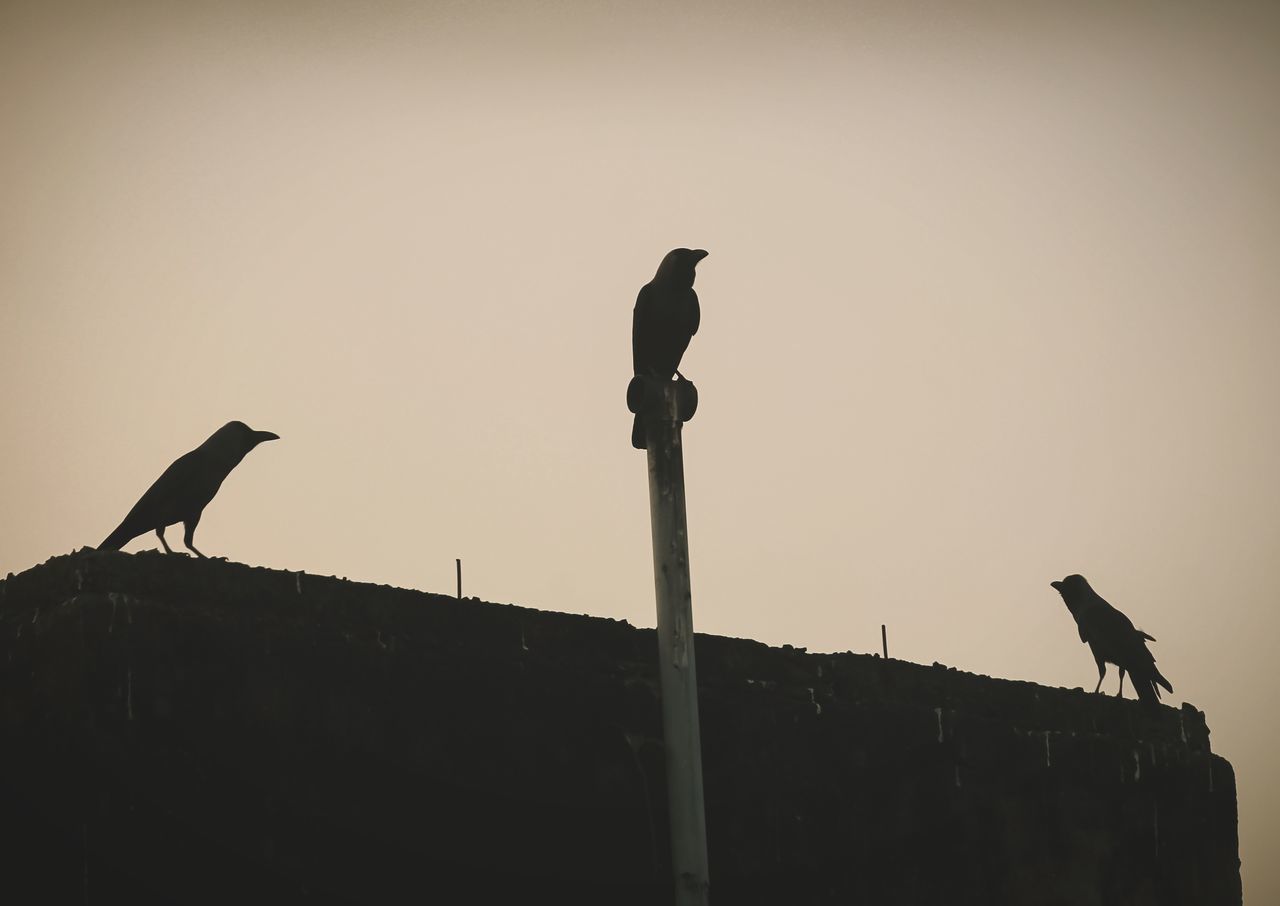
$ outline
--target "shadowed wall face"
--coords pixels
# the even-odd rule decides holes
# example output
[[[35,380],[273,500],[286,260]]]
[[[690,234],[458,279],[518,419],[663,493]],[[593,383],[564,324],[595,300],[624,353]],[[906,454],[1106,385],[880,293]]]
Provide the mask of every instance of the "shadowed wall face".
[[[59,558],[0,584],[0,722],[8,768],[0,778],[0,841],[14,857],[5,889],[23,892],[28,882],[60,902],[72,889],[91,901],[225,902],[250,889],[257,899],[385,903],[419,891],[456,902],[671,903],[663,747],[654,633],[613,621],[497,605],[208,560],[111,554]],[[1231,764],[1211,752],[1203,714],[1188,706],[1174,710],[854,654],[823,655],[704,635],[697,637],[712,889],[718,900],[739,904],[854,902],[932,904],[1119,903],[1158,906],[1240,903],[1235,784]]]
[[[893,655],[1071,687],[1095,682],[1092,660],[1047,581],[1079,571],[1144,630],[1175,689],[1213,716],[1215,746],[1240,769],[1244,881],[1252,899],[1280,895],[1280,868],[1271,864],[1280,796],[1269,769],[1280,731],[1257,723],[1273,691],[1274,559],[1280,544],[1279,276],[1272,260],[1280,223],[1280,29],[1274,4],[1077,5],[1057,11],[994,3],[967,9],[812,3],[771,5],[383,4],[363,9],[281,3],[181,10],[143,3],[85,6],[14,2],[0,7],[0,336],[0,572],[101,539],[163,467],[231,418],[273,428],[287,440],[232,473],[201,521],[201,545],[239,560],[450,590],[454,556],[464,558],[466,593],[653,623],[643,458],[627,446],[630,308],[660,255],[679,244],[711,251],[697,276],[704,322],[682,365],[702,395],[685,437],[694,600],[699,629],[829,650],[873,650],[885,622]]]

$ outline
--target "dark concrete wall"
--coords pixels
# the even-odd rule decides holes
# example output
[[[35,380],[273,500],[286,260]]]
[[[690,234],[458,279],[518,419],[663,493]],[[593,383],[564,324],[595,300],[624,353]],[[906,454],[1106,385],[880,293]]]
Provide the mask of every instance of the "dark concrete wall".
[[[108,554],[63,556],[0,583],[0,811],[6,892],[27,891],[19,902],[238,902],[669,903],[663,763],[653,633],[621,623],[176,556]],[[713,899],[718,904],[1225,904],[1241,902],[1232,766],[1210,752],[1205,716],[1190,706],[1144,711],[1135,702],[854,654],[819,655],[742,640],[697,636]]]

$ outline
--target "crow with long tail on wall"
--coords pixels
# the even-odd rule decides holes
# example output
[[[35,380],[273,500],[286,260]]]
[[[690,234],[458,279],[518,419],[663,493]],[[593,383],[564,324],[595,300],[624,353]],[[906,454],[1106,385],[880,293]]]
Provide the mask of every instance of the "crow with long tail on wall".
[[[118,527],[98,546],[98,550],[118,550],[135,537],[154,529],[166,553],[173,553],[164,536],[164,527],[180,522],[184,524],[184,545],[199,557],[206,556],[194,547],[194,533],[204,509],[216,494],[226,477],[252,449],[262,442],[278,439],[278,435],[267,431],[255,431],[242,422],[232,421],[220,428],[201,445],[173,462],[141,497]]]
[[[1145,643],[1156,639],[1136,628],[1127,616],[1115,608],[1093,590],[1086,579],[1077,573],[1049,584],[1058,592],[1077,623],[1080,639],[1089,645],[1099,670],[1099,678],[1095,693],[1099,691],[1108,662],[1116,665],[1120,673],[1120,685],[1117,695],[1122,695],[1124,677],[1127,670],[1140,700],[1153,706],[1160,700],[1159,685],[1172,694],[1174,688],[1156,667],[1154,658]]]
[[[693,288],[696,264],[709,254],[705,250],[677,248],[666,254],[652,280],[640,289],[635,305],[633,317],[633,367],[635,376],[646,376],[666,381],[679,374],[678,369],[681,359],[700,323],[700,309],[697,295]],[[645,449],[647,445],[641,416],[637,414],[633,423],[632,444],[636,449]]]

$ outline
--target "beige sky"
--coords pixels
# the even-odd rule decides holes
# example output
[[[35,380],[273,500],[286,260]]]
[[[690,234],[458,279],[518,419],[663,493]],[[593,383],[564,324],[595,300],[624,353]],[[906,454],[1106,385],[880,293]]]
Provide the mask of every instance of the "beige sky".
[[[247,457],[206,512],[197,541],[205,552],[251,563],[450,592],[454,557],[463,557],[468,595],[654,623],[644,456],[628,447],[629,325],[635,293],[670,247],[699,246],[703,325],[681,368],[699,384],[702,408],[685,432],[695,618],[699,630],[827,650],[875,650],[885,621],[895,657],[1054,685],[1091,687],[1097,673],[1050,581],[1076,570],[1159,641],[1153,648],[1177,695],[1207,711],[1214,745],[1239,771],[1242,853],[1249,902],[1280,898],[1273,649],[1280,629],[1273,572],[1280,546],[1280,268],[1280,8],[1272,4],[962,4],[274,3],[73,5],[4,2],[0,23],[0,573],[103,539],[165,465],[233,417],[283,436]]]

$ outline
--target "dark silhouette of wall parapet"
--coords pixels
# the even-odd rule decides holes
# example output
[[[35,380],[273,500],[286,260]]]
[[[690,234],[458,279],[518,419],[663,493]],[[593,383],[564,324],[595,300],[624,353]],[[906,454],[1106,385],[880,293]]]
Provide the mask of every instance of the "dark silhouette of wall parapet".
[[[624,623],[176,556],[102,554],[59,557],[0,583],[0,824],[12,883],[41,884],[49,902],[353,902],[454,901],[655,903],[670,899],[655,635]],[[1234,775],[1228,762],[1211,753],[1204,715],[1190,706],[1145,712],[1135,702],[854,654],[818,654],[701,634],[697,639],[713,900],[720,903],[1240,903]]]

